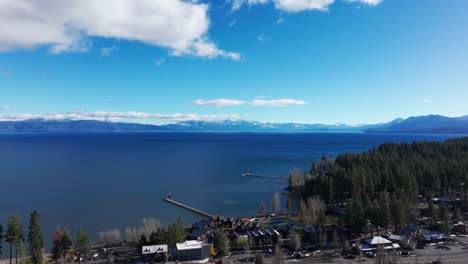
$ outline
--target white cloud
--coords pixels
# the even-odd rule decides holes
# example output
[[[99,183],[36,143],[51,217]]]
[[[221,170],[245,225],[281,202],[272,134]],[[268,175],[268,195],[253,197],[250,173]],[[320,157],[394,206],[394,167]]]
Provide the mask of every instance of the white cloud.
[[[334,0],[232,0],[232,9],[233,11],[237,10],[243,6],[243,5],[247,5],[252,6],[252,5],[261,4],[272,3],[276,6],[274,7],[279,10],[293,13],[296,12],[308,10],[315,10],[324,11],[328,10],[328,6],[334,3]]]
[[[6,111],[10,109],[9,106],[0,106],[0,113],[2,111]]]
[[[257,99],[246,102],[247,101],[239,100],[227,99],[221,98],[223,99],[205,100],[199,99],[192,102],[193,105],[202,106],[214,106],[218,107],[237,106],[244,105],[246,104],[250,106],[258,106],[279,107],[285,107],[291,105],[303,105],[307,104],[302,100],[290,99],[275,99],[269,100],[261,99]]]
[[[346,0],[349,2],[358,2],[366,4],[371,6],[375,6],[381,3],[384,0]]]
[[[291,105],[304,105],[307,103],[301,100],[289,99],[277,99],[271,100],[257,99],[249,102],[249,105],[254,106],[261,106],[280,107],[285,107]]]
[[[434,101],[431,99],[423,99],[423,101],[421,102],[426,103],[431,103]]]
[[[307,10],[315,10],[324,11],[328,10],[328,6],[334,3],[334,0],[275,0],[275,7],[280,10],[282,10],[288,12],[297,12]]]
[[[187,114],[176,113],[172,114],[151,113],[141,112],[123,112],[101,111],[90,112],[80,111],[75,111],[73,112],[54,113],[36,114],[22,114],[0,115],[0,120],[5,121],[17,121],[31,119],[60,120],[84,120],[107,121],[117,121],[137,119],[137,120],[146,119],[162,120],[180,122],[178,121],[197,120],[210,121],[231,119],[232,120],[239,119],[239,116],[234,114],[224,115],[209,115]]]
[[[330,5],[332,5],[336,0],[230,0],[232,3],[232,10],[235,11],[239,9],[244,5],[253,6],[251,5],[273,3],[276,9],[287,12],[292,13],[310,10],[327,11]],[[384,0],[342,0],[349,2],[360,2],[372,6],[376,6]]]
[[[114,45],[110,47],[105,47],[101,48],[100,55],[102,57],[106,57],[111,55],[114,51],[118,50],[118,47]]]
[[[200,3],[181,0],[89,0],[0,0],[0,51],[8,51],[20,49],[28,49],[43,46],[48,46],[51,53],[59,53],[73,51],[86,51],[90,49],[91,45],[90,37],[114,38],[141,42],[170,49],[173,55],[187,55],[210,58],[219,57],[238,59],[240,54],[221,50],[206,36],[210,25],[208,14],[208,5]]]
[[[234,106],[244,105],[245,103],[245,101],[239,100],[225,99],[221,98],[222,99],[206,100],[199,99],[192,102],[193,105],[202,106],[215,106],[219,107]]]

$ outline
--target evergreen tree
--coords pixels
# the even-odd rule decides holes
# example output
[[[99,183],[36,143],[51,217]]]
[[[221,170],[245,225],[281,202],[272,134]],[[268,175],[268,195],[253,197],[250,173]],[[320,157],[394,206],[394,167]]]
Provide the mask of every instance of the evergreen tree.
[[[69,255],[69,253],[72,248],[73,243],[71,237],[69,233],[65,228],[61,236],[60,245],[60,251],[62,255],[63,263],[65,263],[67,255]]]
[[[59,227],[57,227],[53,235],[52,241],[52,245],[51,256],[52,260],[55,261],[56,264],[58,261],[62,256],[62,249],[61,244],[63,232]]]
[[[428,210],[430,215],[431,220],[430,221],[430,225],[433,229],[436,226],[439,218],[438,212],[431,199],[428,206]]]
[[[391,213],[393,225],[395,229],[395,232],[398,233],[404,228],[406,220],[406,218],[404,206],[404,202],[400,200],[398,200],[393,194],[391,202]]]
[[[184,241],[184,237],[182,235],[180,231],[180,227],[175,223],[168,226],[168,245],[172,248],[176,247],[176,244]]]
[[[382,221],[381,226],[384,226],[385,228],[385,232],[388,233],[388,228],[390,224],[391,220],[391,216],[390,201],[389,195],[387,191],[386,190],[382,193],[381,197],[381,201],[380,210],[381,208]]]
[[[351,228],[351,231],[357,234],[361,234],[361,232],[366,229],[367,224],[367,220],[365,219],[361,198],[358,196],[354,196],[350,202],[349,211],[348,209],[349,224]]]
[[[182,239],[185,239],[186,235],[186,228],[182,217],[178,217],[177,222],[177,226],[179,229],[180,235]]]
[[[80,228],[77,233],[75,243],[74,252],[80,263],[81,263],[81,258],[85,259],[90,255],[91,251],[91,242],[88,236],[84,231],[84,230]]]
[[[214,246],[216,250],[217,254],[217,256],[219,256],[223,257],[229,255],[229,240],[225,232],[221,230],[218,233],[214,242]]]
[[[19,264],[23,263],[22,262],[22,260],[25,256],[25,252],[24,239],[20,239],[17,243],[16,248],[16,253],[17,257],[19,260]]]
[[[18,263],[18,247],[19,241],[24,240],[24,237],[22,229],[21,222],[19,215],[16,214],[9,219],[7,229],[5,241],[9,243],[10,253],[10,264],[12,264],[12,257],[13,255],[12,250],[14,244],[15,246],[15,252],[16,263]]]
[[[439,228],[441,232],[447,235],[449,235],[451,230],[450,229],[450,218],[448,212],[448,210],[445,204],[440,204],[439,207],[439,218],[441,222],[441,224]]]
[[[35,211],[30,215],[29,230],[28,235],[29,251],[30,259],[33,264],[41,264],[43,260],[42,252],[43,248],[43,240],[42,229],[40,225],[39,212]]]
[[[151,244],[162,244],[167,243],[168,237],[168,235],[166,229],[162,227],[159,227],[156,232],[154,232],[151,234],[149,239]]]
[[[143,253],[142,251],[142,247],[148,244],[147,237],[143,234],[141,234],[137,244],[137,248],[138,252]]]

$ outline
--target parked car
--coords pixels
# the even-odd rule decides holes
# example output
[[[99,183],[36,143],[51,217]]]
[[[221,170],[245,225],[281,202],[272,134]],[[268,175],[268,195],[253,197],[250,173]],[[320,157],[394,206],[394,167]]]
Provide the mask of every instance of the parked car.
[[[372,252],[366,252],[366,257],[372,258],[376,257],[376,253]]]

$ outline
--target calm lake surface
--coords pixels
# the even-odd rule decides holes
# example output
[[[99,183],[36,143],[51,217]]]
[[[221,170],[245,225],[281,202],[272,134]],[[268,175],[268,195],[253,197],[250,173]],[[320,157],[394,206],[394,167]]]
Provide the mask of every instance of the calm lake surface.
[[[293,166],[307,171],[312,161],[319,160],[324,153],[334,155],[344,152],[360,152],[382,143],[421,140],[444,140],[462,135],[327,133],[289,134],[229,133],[156,133],[148,134],[126,133],[107,134],[0,134],[0,221],[4,226],[11,215],[17,212],[22,216],[23,226],[27,228],[28,214],[35,209],[40,211],[47,246],[55,226],[65,226],[74,233],[79,227],[83,227],[94,238],[100,230],[138,225],[141,217],[156,217],[166,224],[176,220],[180,215],[189,223],[201,217],[162,202],[161,199],[171,191],[175,199],[210,213],[231,216],[242,216],[254,214],[261,200],[270,201],[274,191],[281,191],[286,184],[277,180],[243,177],[239,174],[246,172],[276,175],[287,175]]]

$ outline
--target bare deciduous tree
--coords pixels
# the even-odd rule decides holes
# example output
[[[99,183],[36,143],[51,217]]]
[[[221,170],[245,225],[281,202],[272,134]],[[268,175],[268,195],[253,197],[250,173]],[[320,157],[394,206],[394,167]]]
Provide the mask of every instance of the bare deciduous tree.
[[[110,229],[112,230],[107,230],[99,232],[98,235],[98,242],[101,244],[116,244],[120,243],[121,239],[121,236],[120,229]]]

